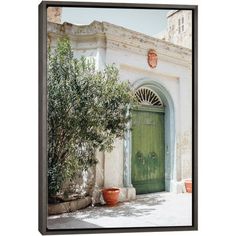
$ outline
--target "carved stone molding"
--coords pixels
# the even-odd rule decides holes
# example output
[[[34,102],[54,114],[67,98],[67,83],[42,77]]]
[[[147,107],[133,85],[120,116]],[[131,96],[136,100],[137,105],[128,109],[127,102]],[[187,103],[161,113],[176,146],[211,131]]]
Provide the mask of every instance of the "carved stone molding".
[[[54,35],[59,37],[65,35],[74,40],[80,41],[93,40],[97,41],[98,37],[103,38],[105,43],[101,46],[112,49],[124,50],[128,51],[145,56],[146,58],[147,53],[150,48],[156,49],[158,52],[158,56],[160,60],[164,60],[168,59],[168,61],[187,66],[191,65],[192,55],[192,50],[178,46],[173,44],[150,36],[119,26],[111,24],[111,23],[95,21],[88,25],[75,25],[68,23],[59,24],[48,22],[47,28],[49,35]]]

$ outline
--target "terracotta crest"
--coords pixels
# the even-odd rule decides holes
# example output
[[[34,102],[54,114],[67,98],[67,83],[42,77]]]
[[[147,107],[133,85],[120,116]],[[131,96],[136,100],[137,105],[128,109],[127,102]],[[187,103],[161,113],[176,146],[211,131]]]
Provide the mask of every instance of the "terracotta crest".
[[[158,58],[157,52],[153,49],[150,49],[148,52],[148,53],[147,57],[148,55],[147,61],[148,59],[148,63],[151,68],[155,68],[157,66]]]

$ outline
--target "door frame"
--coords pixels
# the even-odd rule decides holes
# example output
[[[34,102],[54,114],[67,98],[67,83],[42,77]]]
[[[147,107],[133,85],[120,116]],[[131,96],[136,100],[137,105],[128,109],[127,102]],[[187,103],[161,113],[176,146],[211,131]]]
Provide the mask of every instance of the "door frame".
[[[176,153],[175,144],[176,140],[175,123],[175,113],[174,104],[171,96],[167,89],[161,84],[155,80],[147,78],[141,78],[133,83],[132,86],[135,90],[141,87],[145,87],[150,89],[157,93],[160,97],[164,105],[165,109],[165,118],[164,122],[165,136],[165,191],[171,192],[175,191],[176,175]],[[133,187],[131,177],[131,166],[132,144],[132,137],[130,129],[132,124],[132,120],[127,126],[127,132],[125,133],[124,144],[124,168],[123,181],[124,187]]]

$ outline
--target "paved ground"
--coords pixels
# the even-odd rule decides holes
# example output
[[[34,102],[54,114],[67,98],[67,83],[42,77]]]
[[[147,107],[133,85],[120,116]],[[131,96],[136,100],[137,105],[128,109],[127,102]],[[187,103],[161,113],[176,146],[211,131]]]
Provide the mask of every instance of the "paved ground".
[[[89,207],[78,211],[74,213],[69,213],[56,216],[52,216],[48,217],[48,229],[53,229],[97,228],[104,227],[108,228],[127,227],[137,227],[170,226],[189,226],[193,223],[191,222],[192,214],[192,194],[187,193],[177,194],[164,192],[160,193],[138,195],[135,201],[120,203],[116,206],[112,207],[102,206]]]

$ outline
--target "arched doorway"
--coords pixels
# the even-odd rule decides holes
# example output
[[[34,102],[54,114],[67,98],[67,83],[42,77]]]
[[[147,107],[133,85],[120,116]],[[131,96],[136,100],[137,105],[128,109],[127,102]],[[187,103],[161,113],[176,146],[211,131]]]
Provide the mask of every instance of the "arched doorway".
[[[131,172],[131,180],[137,194],[149,193],[163,191],[165,190],[165,143],[164,120],[164,116],[165,112],[163,102],[156,92],[146,87],[141,87],[136,90],[135,94],[138,101],[139,105],[132,109],[132,129],[131,127],[132,140]]]
[[[162,84],[156,80],[151,79],[147,78],[141,78],[143,79],[136,80],[134,84],[133,83],[133,88],[136,90],[143,87],[147,88],[151,90],[157,94],[163,104],[164,108],[164,136],[165,168],[165,191],[175,191],[176,175],[176,156],[175,152],[176,152],[175,144],[176,140],[175,129],[175,114],[174,103],[170,94],[166,88]],[[128,130],[126,133],[124,141],[124,186],[128,188],[133,188],[132,177],[131,178],[132,172],[132,165],[131,161],[132,157],[132,138],[131,129],[132,121],[128,126]]]

